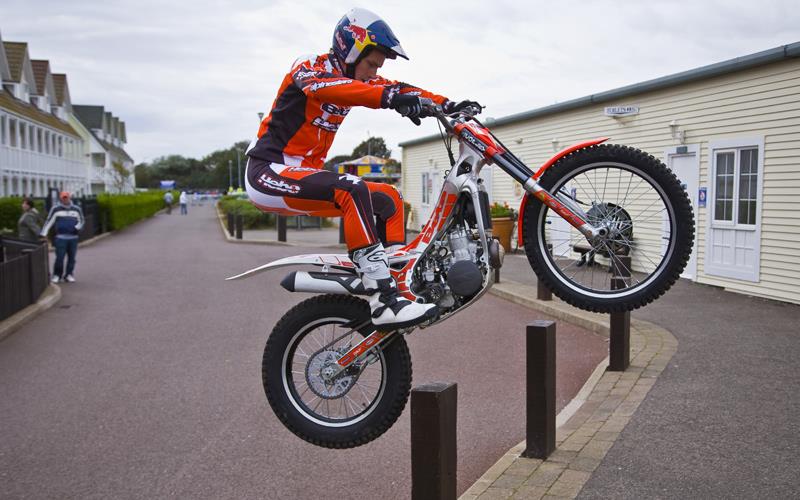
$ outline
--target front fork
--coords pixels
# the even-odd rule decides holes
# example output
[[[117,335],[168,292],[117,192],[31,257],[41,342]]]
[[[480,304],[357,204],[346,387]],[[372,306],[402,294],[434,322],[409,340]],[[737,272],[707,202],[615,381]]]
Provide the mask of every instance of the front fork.
[[[524,189],[543,203],[583,234],[589,241],[593,241],[599,236],[603,236],[606,230],[605,228],[597,228],[586,220],[586,214],[575,204],[571,207],[559,200],[539,184],[530,170],[518,161],[511,161],[502,154],[494,154],[493,161],[513,178],[522,184]]]

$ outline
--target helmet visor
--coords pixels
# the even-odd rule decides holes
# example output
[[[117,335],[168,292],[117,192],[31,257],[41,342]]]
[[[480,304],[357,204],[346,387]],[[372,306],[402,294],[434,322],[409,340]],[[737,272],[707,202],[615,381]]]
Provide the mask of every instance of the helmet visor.
[[[402,47],[399,41],[390,28],[383,20],[378,20],[369,25],[368,30],[371,41],[398,56],[409,59]]]

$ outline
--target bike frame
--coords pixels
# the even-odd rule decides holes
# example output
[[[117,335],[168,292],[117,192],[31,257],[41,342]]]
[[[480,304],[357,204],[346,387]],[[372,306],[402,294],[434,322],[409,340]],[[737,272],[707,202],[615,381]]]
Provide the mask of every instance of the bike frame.
[[[588,238],[594,238],[599,231],[586,221],[586,214],[575,204],[566,205],[538,184],[538,180],[544,172],[561,158],[575,151],[604,142],[609,138],[604,138],[583,142],[562,150],[547,161],[534,173],[497,143],[489,131],[479,123],[460,122],[454,125],[449,123],[441,114],[437,116],[451,134],[459,138],[459,156],[446,176],[432,215],[418,236],[398,253],[390,257],[390,263],[407,262],[400,270],[391,269],[400,293],[410,300],[418,300],[411,289],[414,268],[431,244],[444,236],[453,221],[452,213],[460,194],[465,194],[471,198],[478,228],[479,242],[483,249],[480,260],[487,268],[489,259],[488,242],[490,235],[484,224],[483,206],[480,201],[481,186],[479,178],[481,170],[489,163],[494,163],[513,178],[522,184],[527,193],[521,204],[520,215],[529,197],[534,196],[566,220]],[[338,360],[339,373],[392,336],[384,332],[375,331]],[[441,316],[429,324],[419,326],[424,328],[437,323],[468,306],[483,295],[493,285],[494,273],[489,272],[484,278],[481,290],[467,303],[455,310]],[[522,241],[522,220],[519,225],[519,241]]]

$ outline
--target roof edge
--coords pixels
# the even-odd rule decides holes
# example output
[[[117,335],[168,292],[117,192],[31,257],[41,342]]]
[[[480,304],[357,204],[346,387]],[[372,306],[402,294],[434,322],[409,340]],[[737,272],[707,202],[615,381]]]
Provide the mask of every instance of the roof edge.
[[[523,112],[510,115],[486,122],[493,126],[505,125],[547,115],[578,108],[589,105],[602,103],[636,94],[657,90],[681,84],[710,78],[776,62],[800,57],[800,41],[767,50],[677,73],[618,88]],[[439,139],[440,135],[436,134],[399,143],[400,148],[424,143]]]

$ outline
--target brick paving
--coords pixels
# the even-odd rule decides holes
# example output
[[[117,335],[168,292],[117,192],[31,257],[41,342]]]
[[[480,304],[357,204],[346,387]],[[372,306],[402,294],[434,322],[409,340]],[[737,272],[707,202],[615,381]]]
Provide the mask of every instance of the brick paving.
[[[591,380],[586,385],[594,384],[580,408],[557,430],[556,449],[546,460],[528,459],[520,456],[525,447],[524,441],[510,450],[461,496],[461,500],[575,498],[613,445],[677,349],[677,339],[666,330],[648,322],[631,319],[631,364],[625,372],[605,371],[597,381]],[[557,300],[544,303],[531,298],[535,293],[523,293],[526,286],[509,281],[497,285],[493,293],[533,308],[561,311],[563,320],[575,315],[573,320],[583,323],[594,322],[597,329],[607,329],[602,316],[578,311]]]

